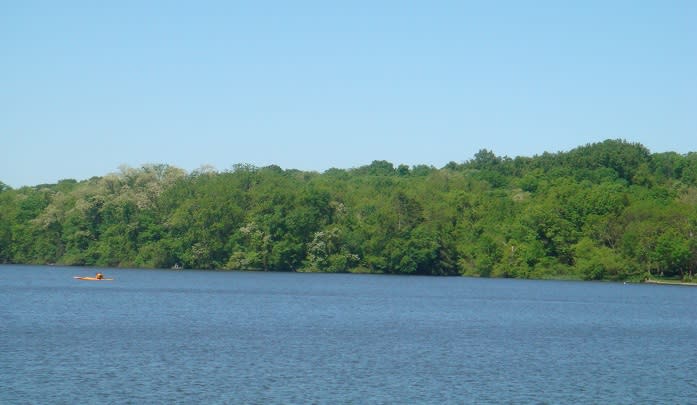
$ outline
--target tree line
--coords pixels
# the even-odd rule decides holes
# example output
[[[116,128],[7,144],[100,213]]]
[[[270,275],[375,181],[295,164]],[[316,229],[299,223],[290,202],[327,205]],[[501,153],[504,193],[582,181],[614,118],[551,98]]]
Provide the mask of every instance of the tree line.
[[[460,163],[452,162],[439,169],[428,165],[410,166],[381,161],[350,169],[330,169],[322,173],[238,164],[223,172],[204,168],[190,172],[165,164],[145,165],[139,168],[121,167],[120,172],[77,182],[73,180],[14,189],[0,182],[0,263],[47,264],[117,267],[219,269],[281,271],[347,272],[530,278],[560,278],[598,280],[639,280],[649,277],[692,279],[697,269],[697,153],[652,153],[640,144],[619,140],[608,140],[557,153],[545,153],[531,157],[503,157],[482,149],[471,159]]]

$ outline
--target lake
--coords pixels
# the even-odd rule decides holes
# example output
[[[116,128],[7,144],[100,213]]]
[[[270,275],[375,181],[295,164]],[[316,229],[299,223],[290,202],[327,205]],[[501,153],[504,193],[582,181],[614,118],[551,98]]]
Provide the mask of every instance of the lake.
[[[514,404],[643,403],[695,403],[697,390],[697,288],[638,284],[366,275],[106,269],[100,270],[115,281],[81,281],[71,278],[77,275],[94,276],[95,270],[79,268],[1,265],[0,270],[0,404],[41,404],[112,403],[223,404],[232,403],[277,404],[510,403]]]

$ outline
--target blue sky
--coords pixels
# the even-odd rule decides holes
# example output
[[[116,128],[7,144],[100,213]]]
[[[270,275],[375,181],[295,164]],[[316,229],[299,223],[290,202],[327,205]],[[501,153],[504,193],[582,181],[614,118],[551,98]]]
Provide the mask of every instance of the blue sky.
[[[697,150],[697,1],[338,1],[120,1],[116,2],[36,1],[6,1],[0,7],[0,181],[14,187],[56,182],[67,177],[81,180],[118,171],[121,165],[136,167],[149,163],[167,163],[190,171],[208,164],[223,172],[238,163],[306,170],[359,167],[377,159],[407,165],[426,164],[438,167],[471,159],[480,148],[511,157],[561,151],[610,138],[642,143],[653,152],[673,151],[684,153]]]

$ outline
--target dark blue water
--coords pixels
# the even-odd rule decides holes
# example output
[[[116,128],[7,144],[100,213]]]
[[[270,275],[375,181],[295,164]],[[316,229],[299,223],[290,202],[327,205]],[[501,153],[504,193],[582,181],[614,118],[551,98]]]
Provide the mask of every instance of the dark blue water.
[[[350,275],[126,270],[108,269],[103,272],[116,279],[110,282],[73,281],[72,276],[95,273],[76,268],[0,266],[0,404],[150,403],[187,404],[246,403],[612,403],[695,403],[697,390],[697,288],[630,284]]]

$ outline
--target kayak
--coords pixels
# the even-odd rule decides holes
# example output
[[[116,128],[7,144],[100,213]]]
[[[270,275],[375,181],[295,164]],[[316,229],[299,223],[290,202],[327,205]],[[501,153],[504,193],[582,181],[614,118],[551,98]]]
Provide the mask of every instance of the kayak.
[[[94,277],[86,277],[74,276],[73,278],[78,280],[93,281],[111,281],[114,279],[112,278],[101,278],[101,279]]]

